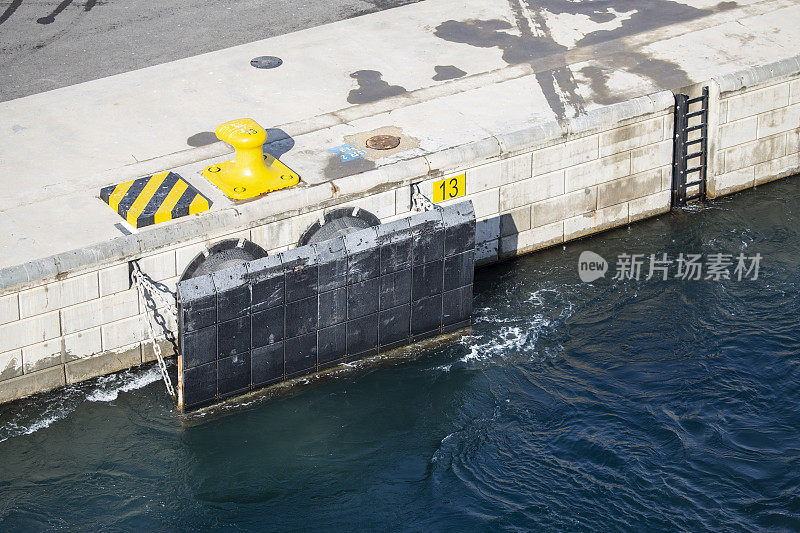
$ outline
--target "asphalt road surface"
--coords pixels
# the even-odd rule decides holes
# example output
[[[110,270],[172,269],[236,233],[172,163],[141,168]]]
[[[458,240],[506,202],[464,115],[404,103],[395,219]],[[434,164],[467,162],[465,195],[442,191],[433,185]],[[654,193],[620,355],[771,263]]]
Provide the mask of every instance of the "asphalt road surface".
[[[324,0],[173,0],[169,2],[154,2],[150,0],[12,0],[0,2],[0,101],[4,101],[262,39],[419,1],[415,0]]]

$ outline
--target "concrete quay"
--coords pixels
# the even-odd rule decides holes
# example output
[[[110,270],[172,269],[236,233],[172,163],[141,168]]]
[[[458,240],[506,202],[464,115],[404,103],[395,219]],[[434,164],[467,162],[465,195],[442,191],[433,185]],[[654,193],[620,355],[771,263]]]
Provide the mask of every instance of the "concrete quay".
[[[224,238],[246,238],[274,254],[294,247],[304,230],[333,208],[357,205],[387,222],[410,214],[412,184],[431,197],[435,180],[464,173],[468,198],[477,216],[476,255],[482,264],[556,245],[670,210],[675,92],[698,96],[703,87],[709,87],[707,188],[711,199],[800,171],[800,2],[785,0],[727,2],[615,1],[602,4],[550,1],[531,6],[514,0],[490,5],[475,1],[428,0],[420,3],[1,103],[0,199],[0,402],[134,366],[154,359],[147,342],[145,306],[129,283],[128,261],[139,260],[144,271],[173,289],[187,264],[206,247]],[[208,136],[219,123],[248,115],[269,129],[273,141],[265,149],[301,175],[301,185],[246,202],[231,202],[199,173],[206,165],[230,158],[230,148]],[[135,231],[98,198],[100,187],[168,170],[178,173],[214,202],[210,211]],[[401,136],[401,146],[381,153],[362,147],[368,136],[389,132]],[[266,54],[282,57],[284,65],[267,71],[251,68],[249,59]],[[364,155],[347,162],[330,150],[345,144],[361,147]]]

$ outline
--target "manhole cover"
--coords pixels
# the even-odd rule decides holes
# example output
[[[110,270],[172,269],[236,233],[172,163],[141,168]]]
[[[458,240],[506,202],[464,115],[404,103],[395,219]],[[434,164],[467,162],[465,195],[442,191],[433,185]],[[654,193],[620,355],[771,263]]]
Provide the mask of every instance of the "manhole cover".
[[[270,69],[278,67],[283,63],[282,59],[274,56],[260,56],[255,58],[250,61],[251,66],[261,69]]]
[[[379,150],[388,150],[396,148],[400,143],[400,137],[389,135],[378,135],[370,138],[366,141],[366,146],[372,149]]]

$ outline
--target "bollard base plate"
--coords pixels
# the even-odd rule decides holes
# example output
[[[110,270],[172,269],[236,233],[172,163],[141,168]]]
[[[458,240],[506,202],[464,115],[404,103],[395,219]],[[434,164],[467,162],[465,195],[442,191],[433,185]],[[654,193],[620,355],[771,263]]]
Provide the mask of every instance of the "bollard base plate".
[[[264,154],[265,168],[254,173],[247,173],[252,175],[246,175],[241,168],[237,167],[234,160],[227,161],[209,166],[202,171],[203,175],[231,199],[242,200],[254,198],[273,191],[290,187],[298,184],[300,179],[298,174],[269,154]]]

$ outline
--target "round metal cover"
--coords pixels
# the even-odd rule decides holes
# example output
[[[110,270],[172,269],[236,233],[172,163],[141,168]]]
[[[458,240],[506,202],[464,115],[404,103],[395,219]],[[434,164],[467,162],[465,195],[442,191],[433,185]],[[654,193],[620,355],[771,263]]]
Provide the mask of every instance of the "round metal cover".
[[[400,138],[392,135],[378,135],[370,138],[366,141],[367,147],[377,150],[389,150],[398,147],[400,143]]]
[[[208,253],[201,253],[197,255],[182,274],[181,281],[192,278],[201,276],[245,262],[252,261],[268,255],[261,247],[250,241],[244,240],[240,246],[240,241],[236,239],[229,239],[217,243],[208,249]]]
[[[250,62],[251,66],[261,69],[269,69],[276,68],[282,65],[283,61],[279,58],[274,56],[258,56],[260,57],[253,58]]]

